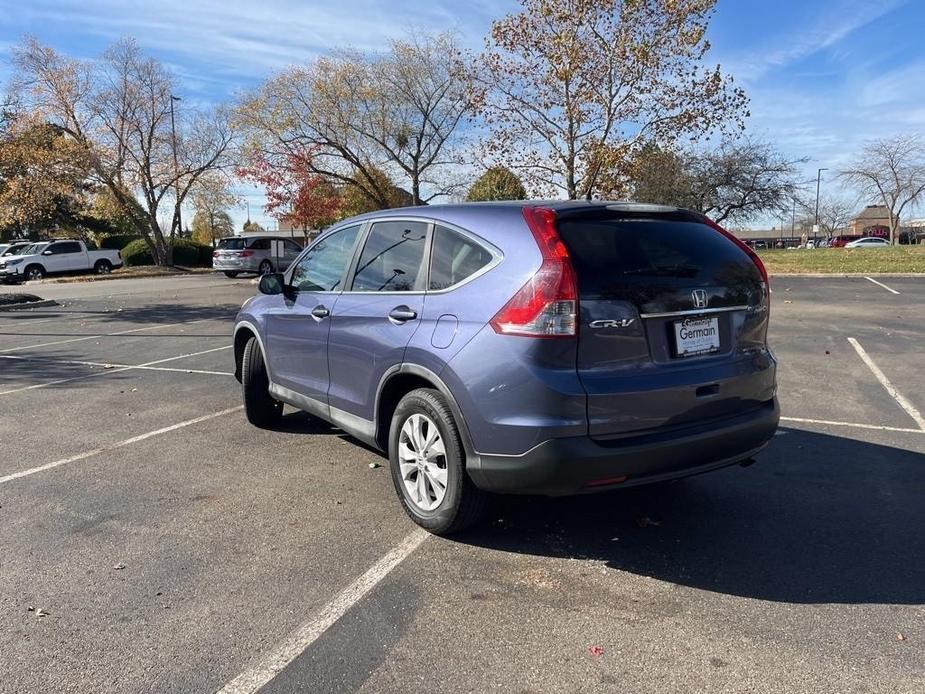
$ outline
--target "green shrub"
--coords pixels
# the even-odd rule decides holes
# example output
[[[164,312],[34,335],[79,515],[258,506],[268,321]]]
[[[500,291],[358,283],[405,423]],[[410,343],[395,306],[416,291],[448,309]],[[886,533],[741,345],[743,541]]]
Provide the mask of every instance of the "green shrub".
[[[190,266],[207,267],[211,266],[213,250],[211,246],[200,244],[191,240],[179,238],[174,240],[174,264],[182,266]],[[143,239],[136,239],[122,249],[122,258],[126,266],[154,265],[154,261],[148,248]]]
[[[138,235],[122,234],[115,235],[107,236],[101,239],[99,244],[102,249],[121,250],[134,241],[141,240]]]

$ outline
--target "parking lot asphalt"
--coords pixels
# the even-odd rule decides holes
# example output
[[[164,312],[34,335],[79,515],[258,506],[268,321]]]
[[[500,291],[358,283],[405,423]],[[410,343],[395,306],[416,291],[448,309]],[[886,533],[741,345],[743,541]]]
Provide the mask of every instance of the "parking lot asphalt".
[[[39,286],[36,292],[62,305],[0,316],[0,691],[200,692],[221,690],[327,691],[922,692],[925,682],[925,430],[916,417],[925,410],[925,279],[879,279],[898,295],[862,278],[773,278],[771,343],[780,363],[781,430],[755,463],[669,484],[566,499],[497,498],[487,524],[453,541],[422,535],[398,507],[383,456],[315,419],[289,409],[278,432],[254,429],[244,419],[229,346],[232,315],[254,288],[250,281],[201,276]]]

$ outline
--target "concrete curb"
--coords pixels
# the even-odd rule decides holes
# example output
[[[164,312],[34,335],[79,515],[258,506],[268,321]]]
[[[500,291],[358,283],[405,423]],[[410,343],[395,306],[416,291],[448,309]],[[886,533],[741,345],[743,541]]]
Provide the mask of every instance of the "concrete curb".
[[[143,274],[125,274],[117,273],[105,275],[78,275],[69,277],[51,278],[33,282],[23,283],[28,285],[51,284],[90,283],[92,282],[137,279],[151,279],[199,276],[206,276],[219,273],[210,269],[206,269],[174,272]]]
[[[794,277],[797,278],[862,278],[868,277],[905,278],[925,278],[925,273],[878,273],[874,272],[866,273],[777,273],[771,272],[769,277],[780,278]]]
[[[44,307],[55,306],[59,305],[57,301],[53,300],[43,300],[36,302],[26,302],[14,304],[0,305],[0,312],[7,311],[24,310],[24,309]]]

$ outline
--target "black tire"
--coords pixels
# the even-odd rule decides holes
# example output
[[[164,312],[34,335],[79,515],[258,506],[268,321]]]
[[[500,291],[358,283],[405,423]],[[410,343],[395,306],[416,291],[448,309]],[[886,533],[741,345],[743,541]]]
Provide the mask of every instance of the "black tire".
[[[399,500],[409,517],[420,526],[437,535],[449,535],[460,532],[481,520],[487,510],[488,495],[473,484],[465,469],[465,455],[456,423],[451,410],[444,396],[436,390],[421,388],[410,392],[399,402],[391,422],[389,438],[389,455],[392,478]],[[424,414],[435,423],[444,443],[447,478],[445,494],[441,503],[432,512],[420,509],[409,496],[402,480],[398,454],[399,440],[402,427],[408,418],[415,413]]]
[[[35,264],[26,267],[23,272],[24,280],[28,281],[41,280],[45,275],[45,270],[43,266]]]
[[[94,271],[98,274],[110,274],[112,271],[112,264],[107,260],[98,260],[94,266]]]
[[[263,260],[258,267],[258,275],[261,276],[272,273],[274,270],[272,262],[269,260]]]
[[[269,381],[263,355],[258,340],[252,336],[246,343],[242,358],[241,375],[243,402],[246,416],[249,422],[255,426],[262,428],[269,428],[279,423],[283,409],[283,403],[275,400],[269,393]]]
[[[225,276],[229,277],[230,278],[235,278],[237,277],[239,273],[235,271],[224,271]]]

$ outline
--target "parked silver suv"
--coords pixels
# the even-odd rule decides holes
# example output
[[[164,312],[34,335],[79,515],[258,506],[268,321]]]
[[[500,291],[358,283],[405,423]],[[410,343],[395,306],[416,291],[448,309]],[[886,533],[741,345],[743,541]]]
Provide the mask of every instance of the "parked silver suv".
[[[302,251],[301,245],[291,239],[273,236],[240,236],[221,239],[217,248],[213,253],[213,269],[224,272],[227,277],[235,277],[240,273],[253,273],[264,275],[273,272],[284,272]]]

